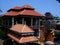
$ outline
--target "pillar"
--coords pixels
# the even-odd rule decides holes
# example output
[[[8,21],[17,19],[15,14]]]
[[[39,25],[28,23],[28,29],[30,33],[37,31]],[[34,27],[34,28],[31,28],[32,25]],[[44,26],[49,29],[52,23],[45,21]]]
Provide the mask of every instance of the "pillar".
[[[31,18],[31,28],[33,25],[33,18]]]
[[[24,22],[24,18],[22,18],[22,24],[26,23]]]
[[[14,24],[14,17],[12,17],[12,27]]]

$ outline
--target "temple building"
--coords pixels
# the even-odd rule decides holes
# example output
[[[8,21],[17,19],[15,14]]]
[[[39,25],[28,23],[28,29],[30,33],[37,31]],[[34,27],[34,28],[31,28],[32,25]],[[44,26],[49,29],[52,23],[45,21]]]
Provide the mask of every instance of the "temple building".
[[[13,26],[12,26],[9,31],[7,35],[11,38],[17,42],[21,44],[32,43],[39,41],[38,40],[34,35],[34,31],[26,25],[22,24],[17,24]]]
[[[2,25],[7,28],[9,28],[8,32],[7,30],[7,35],[11,38],[19,43],[23,43],[22,42],[24,43],[25,41],[29,42],[30,41],[36,41],[38,37],[39,39],[40,37],[40,28],[43,24],[42,25],[43,17],[44,19],[45,15],[43,15],[36,11],[35,10],[32,6],[28,5],[24,5],[24,6],[19,7],[21,6],[16,6],[8,10],[7,13],[5,13],[2,17],[2,23],[3,21]],[[28,28],[27,29],[27,27],[28,27]],[[17,35],[17,36],[16,37],[16,35]],[[20,36],[20,37],[19,38],[19,36]],[[22,37],[21,38],[21,36],[22,36]],[[36,39],[36,37],[37,37],[37,38]],[[26,39],[27,39],[28,40],[26,40]],[[30,40],[29,41],[29,39],[30,39]]]
[[[3,20],[3,25],[6,27],[10,28],[12,26],[16,24],[25,24],[32,28],[33,28],[34,31],[37,32],[35,35],[38,35],[38,33],[40,29],[40,26],[43,24],[41,22],[43,17],[45,16],[41,14],[36,11],[35,10],[35,9],[28,5],[25,5],[21,7],[17,6],[8,10],[9,11],[5,14],[4,15],[2,18],[3,18],[2,22]]]

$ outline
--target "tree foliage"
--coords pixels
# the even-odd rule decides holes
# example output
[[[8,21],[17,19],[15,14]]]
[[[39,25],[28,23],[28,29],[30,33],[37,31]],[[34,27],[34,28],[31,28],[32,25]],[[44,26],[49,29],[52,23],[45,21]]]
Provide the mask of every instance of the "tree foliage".
[[[49,12],[47,12],[45,13],[46,19],[53,19],[53,15]]]
[[[1,8],[0,11],[1,12],[2,12]]]
[[[60,4],[60,0],[56,0],[59,2]]]

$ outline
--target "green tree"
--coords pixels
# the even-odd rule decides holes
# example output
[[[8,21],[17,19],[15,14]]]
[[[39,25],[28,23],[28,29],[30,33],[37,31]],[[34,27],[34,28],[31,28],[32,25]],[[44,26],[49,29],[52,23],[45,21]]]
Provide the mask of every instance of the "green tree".
[[[45,29],[48,30],[54,27],[52,27],[53,25],[52,26],[53,22],[52,24],[54,18],[52,14],[50,12],[46,12],[45,15],[46,16],[45,18],[45,22],[44,26],[45,24]]]

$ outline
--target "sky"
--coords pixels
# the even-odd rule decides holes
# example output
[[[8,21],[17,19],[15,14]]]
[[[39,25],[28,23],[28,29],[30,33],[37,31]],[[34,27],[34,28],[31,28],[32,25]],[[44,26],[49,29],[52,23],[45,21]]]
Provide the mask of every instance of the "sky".
[[[46,14],[44,13],[49,12],[54,16],[56,16],[60,17],[60,3],[59,3],[55,0],[0,0],[0,9],[4,12],[0,12],[0,14],[3,14],[7,12],[7,10],[8,10],[13,7],[16,6],[22,6],[27,4],[33,6],[31,7],[35,8],[36,11],[42,14]]]

